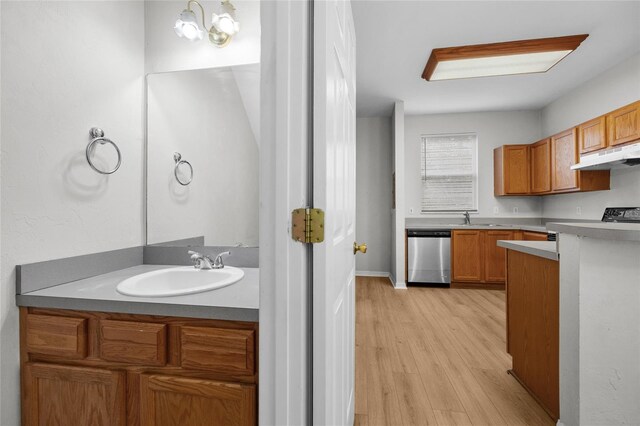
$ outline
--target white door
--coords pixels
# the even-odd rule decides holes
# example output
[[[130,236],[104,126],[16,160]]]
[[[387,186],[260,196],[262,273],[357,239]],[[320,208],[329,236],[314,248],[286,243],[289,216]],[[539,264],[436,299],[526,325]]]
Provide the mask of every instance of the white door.
[[[315,425],[353,425],[354,419],[355,335],[355,262],[353,250],[355,239],[355,190],[356,178],[355,146],[355,35],[350,2],[342,0],[315,0],[314,19],[314,207],[325,210],[325,242],[314,245],[313,258],[313,420]]]

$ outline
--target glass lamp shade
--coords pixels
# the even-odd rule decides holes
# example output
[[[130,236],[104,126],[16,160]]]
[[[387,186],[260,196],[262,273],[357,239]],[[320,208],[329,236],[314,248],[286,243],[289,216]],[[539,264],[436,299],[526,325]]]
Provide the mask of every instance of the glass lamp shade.
[[[212,24],[216,30],[227,34],[230,36],[234,35],[239,32],[239,23],[236,19],[235,8],[231,3],[227,1],[223,1],[218,14],[214,13],[212,15]]]
[[[194,12],[189,10],[184,10],[179,16],[174,27],[175,32],[179,37],[183,37],[189,40],[193,41],[198,40],[202,40],[204,36],[204,32],[199,26],[197,22],[197,18]]]

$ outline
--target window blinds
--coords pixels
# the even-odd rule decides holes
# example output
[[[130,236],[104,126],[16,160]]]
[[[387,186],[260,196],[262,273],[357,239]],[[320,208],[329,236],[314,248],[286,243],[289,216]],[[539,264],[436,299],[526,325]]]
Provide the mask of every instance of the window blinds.
[[[421,169],[422,179],[422,197],[421,212],[445,212],[454,211],[477,210],[477,134],[449,134],[447,135],[428,135],[422,137],[422,165]]]

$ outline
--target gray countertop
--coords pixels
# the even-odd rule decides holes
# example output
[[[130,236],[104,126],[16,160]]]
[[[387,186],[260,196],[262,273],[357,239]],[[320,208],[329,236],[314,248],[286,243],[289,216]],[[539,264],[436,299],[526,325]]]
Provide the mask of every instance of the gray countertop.
[[[621,241],[633,241],[640,242],[640,224],[628,223],[612,223],[598,222],[596,223],[549,223],[548,228],[556,232],[571,234],[598,239],[614,240]]]
[[[548,241],[522,241],[500,240],[496,243],[500,247],[521,252],[535,256],[557,261],[559,257],[557,250],[557,243]]]
[[[411,224],[408,224],[404,227],[408,230],[421,230],[444,229],[452,230],[467,229],[492,230],[508,229],[509,230],[520,230],[538,232],[546,233],[548,231],[547,227],[540,225],[529,225],[507,224],[477,225],[471,224],[472,225],[454,224],[421,223],[415,223]]]
[[[211,291],[174,297],[155,297],[151,298],[124,296],[116,291],[116,286],[123,280],[145,272],[176,267],[164,265],[138,265],[130,268],[22,294],[17,295],[17,304],[21,306],[123,313],[200,318],[257,322],[259,318],[259,268],[241,268],[245,273],[243,279],[232,285]]]

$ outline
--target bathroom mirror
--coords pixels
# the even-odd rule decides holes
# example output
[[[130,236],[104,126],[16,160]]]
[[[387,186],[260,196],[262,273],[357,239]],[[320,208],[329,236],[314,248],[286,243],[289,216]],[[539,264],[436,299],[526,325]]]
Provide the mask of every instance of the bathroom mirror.
[[[229,67],[151,74],[147,78],[147,244],[227,246],[258,247],[259,114],[259,96],[260,70],[258,64]]]

